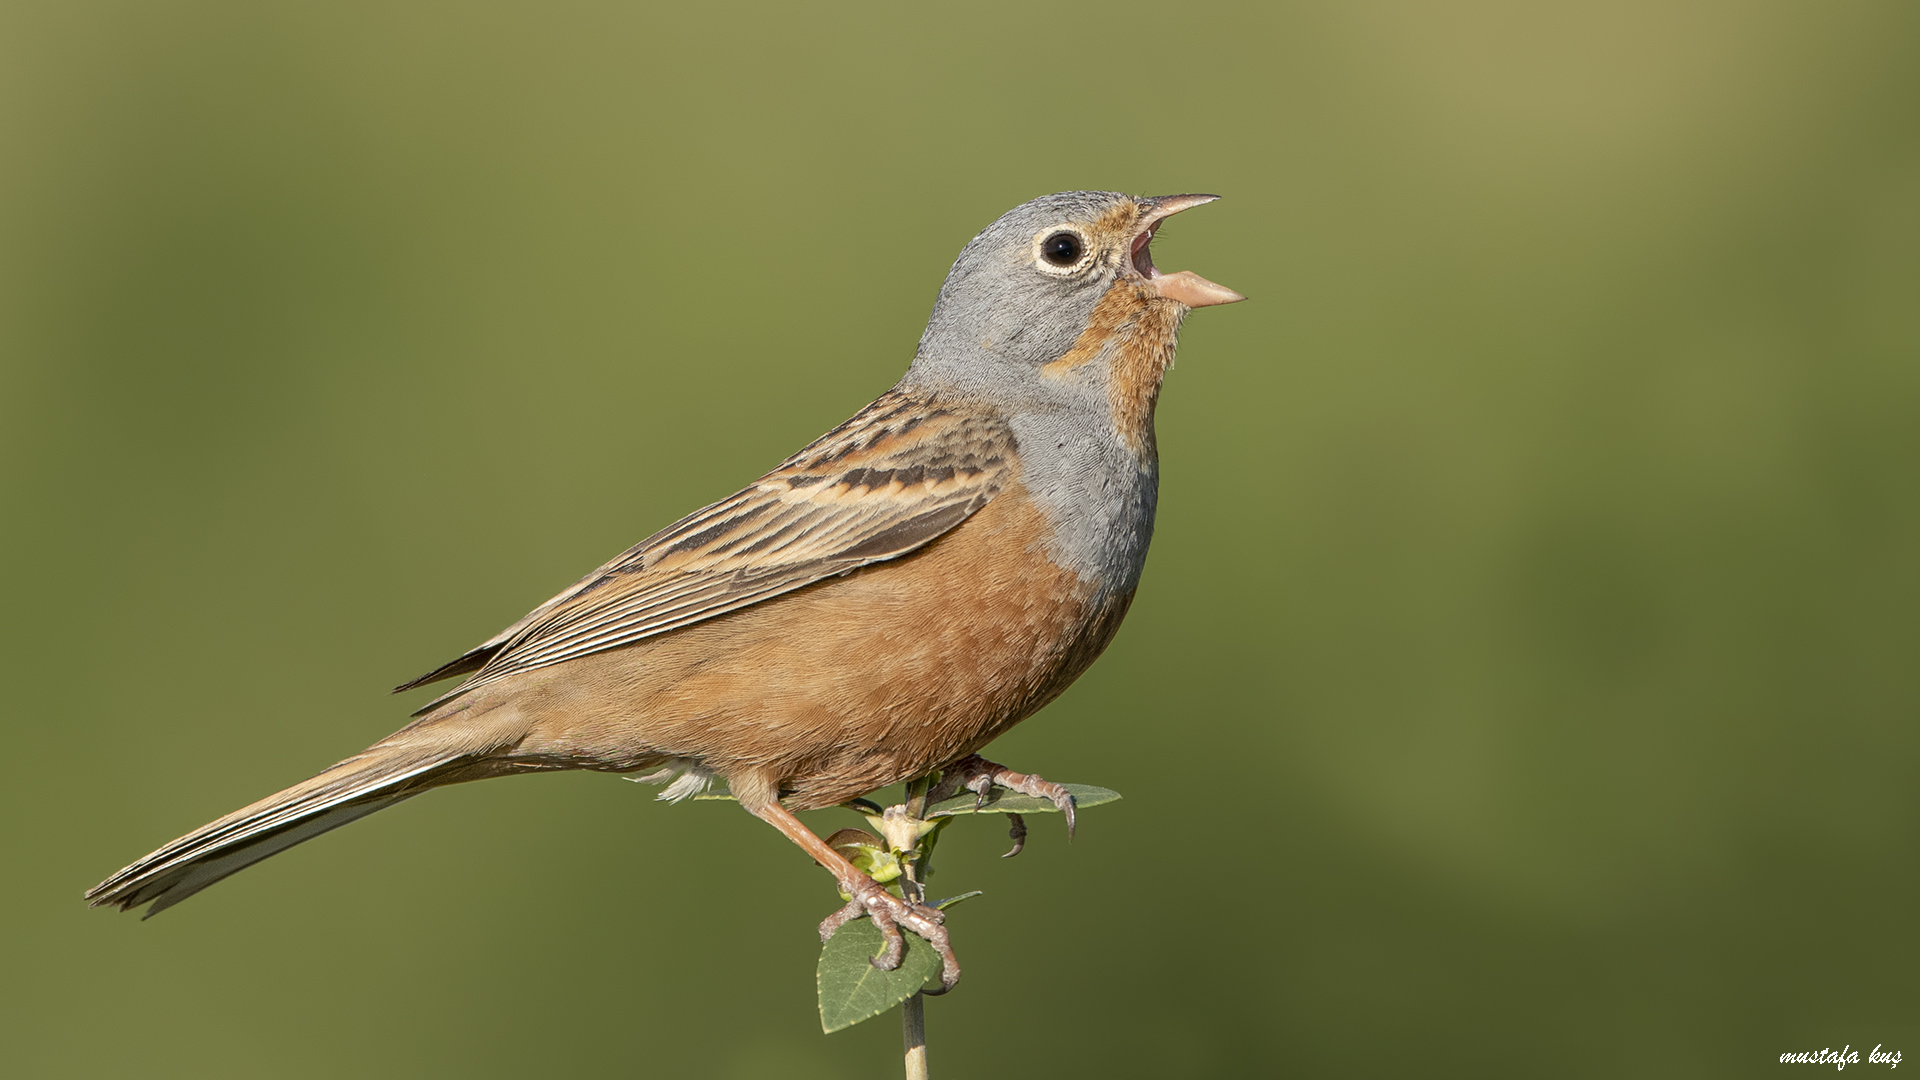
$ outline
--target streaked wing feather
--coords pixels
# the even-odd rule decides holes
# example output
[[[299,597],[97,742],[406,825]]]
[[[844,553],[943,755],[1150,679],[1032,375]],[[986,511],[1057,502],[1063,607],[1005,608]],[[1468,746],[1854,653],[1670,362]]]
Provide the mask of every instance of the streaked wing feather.
[[[395,687],[392,692],[399,693],[454,676],[477,671],[501,651],[504,646],[553,609],[603,583],[613,574],[638,562],[646,552],[663,539],[699,529],[704,523],[735,508],[752,493],[752,488],[710,505],[668,526],[631,547],[580,579],[486,641],[444,665]]]
[[[456,674],[474,673],[464,684],[419,710],[422,714],[453,697],[507,676],[626,645],[747,607],[852,569],[908,554],[955,527],[995,496],[1009,482],[1015,462],[1013,439],[1005,421],[895,390],[739,493],[696,512],[626,551],[477,648],[400,689]]]

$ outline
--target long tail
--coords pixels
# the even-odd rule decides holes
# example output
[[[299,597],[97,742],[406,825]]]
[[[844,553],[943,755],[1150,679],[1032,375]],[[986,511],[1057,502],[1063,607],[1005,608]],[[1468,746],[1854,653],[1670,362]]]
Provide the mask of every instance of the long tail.
[[[92,907],[112,905],[123,911],[153,901],[145,917],[150,917],[226,877],[301,842],[402,801],[429,788],[518,770],[503,762],[491,768],[485,758],[507,740],[501,726],[463,717],[445,724],[417,724],[303,782],[243,808],[167,844],[106,879],[85,894]]]

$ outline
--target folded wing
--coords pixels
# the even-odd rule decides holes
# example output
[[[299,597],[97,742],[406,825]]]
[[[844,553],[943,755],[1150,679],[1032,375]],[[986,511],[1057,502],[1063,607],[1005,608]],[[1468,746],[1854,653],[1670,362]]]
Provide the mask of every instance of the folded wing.
[[[1013,437],[1005,422],[966,408],[893,390],[744,490],[675,523],[620,555],[474,650],[397,689],[403,690],[455,675],[474,673],[464,684],[422,709],[421,714],[467,691],[513,674],[618,647],[727,613],[857,568],[908,554],[952,529],[989,502],[1011,479],[1016,462]]]

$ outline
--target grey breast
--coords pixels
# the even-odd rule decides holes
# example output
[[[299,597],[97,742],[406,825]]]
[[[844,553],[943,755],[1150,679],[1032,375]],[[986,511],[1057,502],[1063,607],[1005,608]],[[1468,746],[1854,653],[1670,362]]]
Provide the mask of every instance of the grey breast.
[[[1021,461],[1021,480],[1053,529],[1047,553],[1053,561],[1096,587],[1098,599],[1132,592],[1138,584],[1152,536],[1157,500],[1157,458],[1150,452],[1143,461],[1114,431],[1103,401],[1018,413],[1011,419]]]

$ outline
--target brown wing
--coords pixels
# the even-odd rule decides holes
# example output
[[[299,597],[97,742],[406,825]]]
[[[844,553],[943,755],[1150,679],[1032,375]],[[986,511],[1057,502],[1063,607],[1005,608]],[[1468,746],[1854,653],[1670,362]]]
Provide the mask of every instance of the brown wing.
[[[1015,461],[1013,436],[1004,421],[894,389],[745,489],[664,529],[623,553],[473,651],[397,689],[403,690],[457,674],[476,672],[467,682],[419,711],[508,675],[614,648],[721,615],[860,567],[904,555],[932,541],[984,506],[1010,479]]]

